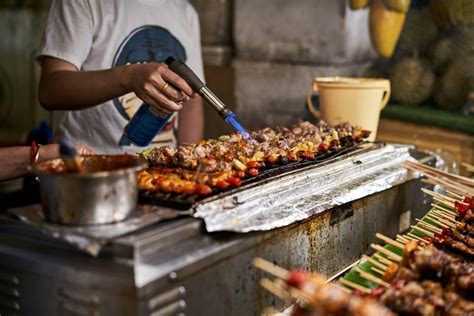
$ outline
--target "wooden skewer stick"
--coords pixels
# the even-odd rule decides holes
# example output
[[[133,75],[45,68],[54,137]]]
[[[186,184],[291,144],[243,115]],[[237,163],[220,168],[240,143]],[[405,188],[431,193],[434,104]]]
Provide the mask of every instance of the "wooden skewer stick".
[[[253,262],[254,266],[275,276],[282,279],[286,280],[288,277],[290,273],[289,271],[270,262],[261,258],[257,257],[258,258],[255,258]]]
[[[433,218],[431,214],[427,214],[425,217],[429,219],[431,221],[442,227],[444,227],[455,228],[456,226],[457,225],[441,218]]]
[[[412,228],[419,231],[420,232],[431,238],[434,238],[434,233],[431,232],[415,225],[412,225],[411,228]]]
[[[371,274],[364,271],[359,268],[355,268],[355,271],[358,272],[361,277],[366,279],[372,282],[376,283],[385,287],[389,287],[390,285],[390,284],[386,282],[379,278],[378,278]]]
[[[402,257],[399,255],[377,244],[371,244],[370,247],[386,255],[389,259],[393,259],[394,261],[399,262],[402,260]]]
[[[371,294],[371,290],[365,287],[348,280],[341,278],[340,280],[339,278],[339,283],[341,283],[341,284],[349,287],[363,292],[367,294]]]
[[[292,287],[290,287],[289,290],[291,294],[292,297],[296,299],[303,299],[307,302],[314,305],[317,305],[318,303],[314,297],[313,297],[308,293],[299,289]]]
[[[424,222],[419,219],[415,219],[417,220],[417,226],[421,227],[430,231],[434,233],[442,233],[442,229],[439,229],[438,231],[438,227],[435,226]]]
[[[465,167],[468,171],[473,172],[474,172],[474,166],[464,162],[461,162],[461,165]]]
[[[441,194],[438,193],[427,189],[423,188],[420,190],[426,194],[435,197],[436,195],[436,197],[449,201],[454,203],[458,200],[451,197]]]
[[[447,190],[454,192],[460,195],[472,194],[473,190],[468,186],[459,183],[449,179],[445,178],[441,178],[438,176],[433,175],[428,173],[424,173],[424,176],[428,178],[426,179],[422,179],[423,182],[435,185],[439,185],[443,186]]]
[[[351,294],[352,292],[351,290],[346,287],[339,285],[341,284],[333,283],[334,285],[335,286],[340,290],[348,294]]]
[[[397,236],[396,239],[396,241],[405,245],[409,242],[407,239]]]
[[[387,244],[391,245],[397,248],[402,249],[404,248],[404,246],[403,244],[388,237],[380,233],[376,233],[376,237],[383,241]]]
[[[388,266],[366,255],[363,255],[363,258],[367,260],[370,263],[378,268],[382,270],[386,270],[388,267]]]
[[[448,222],[455,227],[459,226],[462,223],[455,220],[454,219],[444,215],[443,213],[435,212],[437,211],[433,211],[429,213],[431,217],[432,216],[437,216],[437,218],[444,221],[444,222]]]
[[[416,239],[420,237],[416,236],[411,236],[410,232],[409,234],[408,232],[405,236],[405,238],[409,239],[411,241],[420,241],[421,239],[422,238],[418,239]]]
[[[441,199],[437,197],[433,197],[433,201],[434,200],[452,209],[455,209],[455,206],[453,202],[448,201]]]
[[[462,195],[466,194],[466,191],[463,191],[460,189],[455,185],[445,183],[441,183],[431,178],[427,178],[420,180],[424,183],[427,183],[433,185],[440,185],[444,187],[446,188],[444,189],[451,191],[449,192],[454,192],[458,194],[458,195]]]
[[[419,241],[423,241],[423,239],[419,236],[416,235],[409,232],[408,231],[407,236],[408,236],[414,240]]]
[[[360,263],[360,259],[358,259],[350,265],[346,267],[340,271],[335,274],[324,283],[327,283],[332,282],[333,280],[337,278],[344,273]]]
[[[446,213],[446,214],[454,216],[454,217],[457,216],[457,213],[454,211],[446,208],[440,205],[432,203],[431,206],[442,212]]]
[[[384,271],[380,270],[379,269],[375,267],[371,267],[371,270],[383,276],[385,274]]]
[[[392,262],[394,261],[391,261],[377,253],[376,253],[372,256],[378,259],[378,261],[379,261],[384,264],[388,266],[394,263]]]
[[[445,187],[446,190],[450,189],[448,190],[455,192],[459,194],[464,195],[467,193],[468,195],[472,195],[474,191],[474,189],[473,189],[469,187],[453,181],[448,179],[444,179],[432,177],[433,180],[437,182],[441,185]]]
[[[287,302],[291,301],[290,298],[291,298],[289,293],[278,285],[273,282],[269,279],[265,278],[261,278],[259,282],[261,286],[274,295],[283,300]]]
[[[464,198],[464,196],[457,194],[448,190],[447,189],[446,193],[455,198],[458,200],[463,200]]]
[[[440,211],[437,209],[434,208],[428,212],[431,214],[434,214],[457,225],[458,225],[462,222],[460,222],[456,220],[454,215],[449,214],[445,212]]]
[[[402,235],[398,234],[397,233],[397,238],[401,239],[402,240],[406,243],[410,242],[409,241],[409,239]]]
[[[413,162],[411,161],[405,161],[404,164],[410,166],[414,169],[422,170],[426,170],[428,172],[438,175],[440,175],[446,178],[453,178],[460,182],[468,184],[472,186],[474,186],[474,180],[471,179],[466,177],[446,172],[427,165],[422,164]]]
[[[427,229],[435,233],[439,233],[440,234],[442,233],[442,229],[435,226],[427,223],[417,218],[416,217],[416,221],[418,221],[418,225],[422,226],[422,227]]]

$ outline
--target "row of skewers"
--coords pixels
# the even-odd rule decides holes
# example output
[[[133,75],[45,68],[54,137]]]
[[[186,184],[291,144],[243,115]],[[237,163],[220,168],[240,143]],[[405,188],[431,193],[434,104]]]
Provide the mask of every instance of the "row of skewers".
[[[238,187],[242,184],[242,180],[256,177],[264,170],[292,163],[296,163],[304,161],[314,161],[317,157],[337,152],[344,148],[350,147],[362,142],[369,136],[370,132],[346,123],[333,126],[322,123],[315,125],[309,122],[300,122],[289,127],[266,128],[252,132],[250,138],[246,138],[237,133],[222,136],[218,139],[203,140],[197,144],[185,144],[175,148],[168,146],[153,148],[142,153],[143,157],[149,162],[150,168],[140,172],[138,176],[138,183],[141,190],[148,192],[168,193],[181,194],[187,196],[193,195],[206,196],[214,192],[219,192]]]
[[[424,193],[430,195],[434,201],[429,212],[412,226],[410,231],[404,234],[399,234],[393,239],[379,233],[375,235],[386,245],[374,244],[369,245],[376,252],[371,256],[363,255],[362,258],[349,267],[349,271],[335,283],[329,282],[319,275],[298,270],[290,272],[260,258],[255,259],[255,266],[273,275],[275,280],[265,278],[260,281],[262,286],[280,298],[289,302],[295,302],[292,313],[294,315],[423,315],[474,315],[474,200],[470,192],[474,187],[474,180],[440,171],[431,167],[407,161],[404,166],[427,176],[427,182],[449,187],[445,195],[426,189],[422,189]]]

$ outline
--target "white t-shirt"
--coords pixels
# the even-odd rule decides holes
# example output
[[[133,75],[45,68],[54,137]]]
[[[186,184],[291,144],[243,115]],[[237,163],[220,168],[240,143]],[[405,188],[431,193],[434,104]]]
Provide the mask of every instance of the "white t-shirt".
[[[129,63],[138,63],[154,61],[163,62],[169,55],[182,60],[203,80],[203,70],[200,39],[199,21],[196,10],[185,0],[53,0],[50,10],[38,56],[38,61],[43,56],[50,56],[67,61],[83,71],[108,69]],[[97,152],[110,154],[141,151],[140,147],[120,147],[119,142],[126,124],[143,102],[131,93],[88,109],[75,111],[54,111],[53,116],[53,129],[56,137],[67,137],[73,142],[85,145]],[[176,142],[175,132],[177,116],[175,115],[162,133],[158,134],[151,144],[157,146]]]

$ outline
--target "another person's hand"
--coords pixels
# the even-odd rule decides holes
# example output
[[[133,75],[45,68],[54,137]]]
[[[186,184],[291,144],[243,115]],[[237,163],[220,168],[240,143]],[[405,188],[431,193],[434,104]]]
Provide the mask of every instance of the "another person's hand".
[[[144,64],[135,64],[127,66],[126,77],[127,84],[136,95],[144,102],[159,109],[163,112],[168,114],[172,112],[181,110],[182,105],[176,102],[187,102],[190,98],[194,98],[196,94],[185,80],[169,69],[166,64],[152,62]]]

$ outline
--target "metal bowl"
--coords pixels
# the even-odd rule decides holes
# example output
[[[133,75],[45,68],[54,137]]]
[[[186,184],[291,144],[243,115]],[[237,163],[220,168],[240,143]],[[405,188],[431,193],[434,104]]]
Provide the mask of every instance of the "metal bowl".
[[[138,195],[137,172],[147,166],[146,162],[137,156],[127,155],[103,156],[96,156],[80,157],[84,170],[80,173],[68,173],[61,158],[41,162],[32,166],[32,171],[39,177],[42,205],[45,216],[48,220],[56,223],[72,225],[82,225],[115,223],[123,220],[133,212],[137,205]]]

